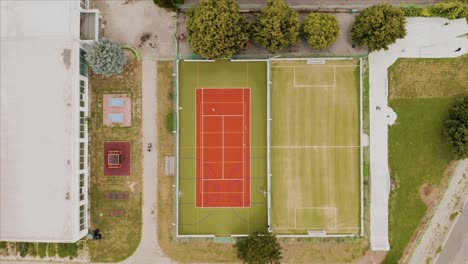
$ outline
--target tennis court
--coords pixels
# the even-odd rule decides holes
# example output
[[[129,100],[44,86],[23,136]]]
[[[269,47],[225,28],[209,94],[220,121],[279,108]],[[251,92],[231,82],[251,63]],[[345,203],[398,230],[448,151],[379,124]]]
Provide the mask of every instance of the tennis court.
[[[210,89],[196,88],[197,112],[197,140],[196,153],[197,157],[196,206],[201,208],[208,207],[250,207],[250,145],[249,138],[250,124],[249,120],[250,114],[250,89],[222,89],[216,88]]]
[[[271,62],[271,87],[272,105],[271,138],[272,230],[278,234],[304,234],[322,232],[329,234],[347,234],[356,235],[360,233],[360,111],[359,60],[328,60],[324,61],[290,60],[277,60]]]
[[[221,237],[267,230],[267,190],[266,125],[267,63],[256,61],[231,62],[227,61],[210,62],[190,61],[179,61],[178,66],[178,130],[178,170],[175,190],[177,205],[176,223],[178,236],[211,235]]]

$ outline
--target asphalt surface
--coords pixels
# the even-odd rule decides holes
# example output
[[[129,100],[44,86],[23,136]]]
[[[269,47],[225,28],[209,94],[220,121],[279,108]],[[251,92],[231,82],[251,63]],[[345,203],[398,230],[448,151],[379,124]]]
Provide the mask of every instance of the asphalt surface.
[[[436,264],[444,264],[448,263],[455,264],[464,264],[468,263],[468,207],[466,202],[464,208],[455,225],[451,233],[449,238],[443,248],[441,253],[436,262]]]

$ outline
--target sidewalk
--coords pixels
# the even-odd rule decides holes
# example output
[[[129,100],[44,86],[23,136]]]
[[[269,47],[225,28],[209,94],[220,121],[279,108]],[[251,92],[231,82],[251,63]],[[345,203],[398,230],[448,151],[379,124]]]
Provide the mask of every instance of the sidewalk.
[[[407,263],[416,264],[424,262],[428,259],[434,260],[437,256],[438,252],[438,248],[442,249],[444,245],[445,240],[454,224],[454,219],[450,220],[450,215],[455,212],[460,213],[463,207],[465,201],[468,197],[468,158],[459,162],[444,194],[420,240],[414,249]]]
[[[388,90],[387,69],[399,58],[444,58],[461,56],[468,52],[468,38],[458,37],[468,32],[468,26],[465,19],[451,20],[440,18],[407,18],[407,36],[389,47],[388,50],[383,50],[369,54],[369,76],[370,92],[369,96],[370,118],[370,158],[371,166],[370,181],[371,185],[370,212],[370,244],[372,250],[389,250],[388,231],[388,201],[390,189],[390,178],[388,164],[388,124],[393,110],[388,107]],[[454,51],[461,48],[459,52]]]

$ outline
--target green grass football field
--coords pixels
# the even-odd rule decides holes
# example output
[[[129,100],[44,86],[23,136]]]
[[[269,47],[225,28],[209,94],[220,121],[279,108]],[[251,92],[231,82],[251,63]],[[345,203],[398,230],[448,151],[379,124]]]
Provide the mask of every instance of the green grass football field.
[[[179,61],[179,68],[179,168],[178,235],[204,235],[229,236],[233,234],[247,234],[256,231],[265,231],[267,227],[267,198],[264,192],[267,188],[266,133],[267,123],[266,119],[267,73],[267,62],[230,62],[226,61],[212,62],[195,62]],[[218,89],[229,88],[250,88],[250,207],[199,208],[196,204],[196,173],[197,169],[196,140],[197,131],[196,124],[196,88]]]
[[[360,234],[360,153],[359,60],[329,60],[324,64],[307,64],[305,59],[293,61],[271,61],[271,86],[272,105],[271,141],[272,199],[272,230],[278,234],[307,234],[308,230],[324,230],[329,234]]]

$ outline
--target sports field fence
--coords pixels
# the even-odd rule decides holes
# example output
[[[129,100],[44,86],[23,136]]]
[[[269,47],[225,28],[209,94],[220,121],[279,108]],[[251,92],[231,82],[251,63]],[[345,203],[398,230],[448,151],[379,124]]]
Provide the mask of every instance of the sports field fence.
[[[243,54],[239,55],[233,55],[231,59],[224,59],[233,62],[266,61],[267,65],[267,161],[267,215],[268,231],[272,232],[271,219],[272,215],[271,196],[271,179],[272,175],[271,168],[271,122],[272,118],[271,113],[271,61],[278,60],[304,60],[311,59],[338,60],[346,60],[359,59],[360,66],[359,71],[360,84],[359,91],[360,95],[359,110],[360,121],[359,130],[359,136],[362,137],[363,131],[363,104],[362,91],[363,59],[367,55],[361,54],[352,56],[336,55],[327,56],[314,54],[303,54],[295,56],[294,54],[258,54],[252,55]],[[179,132],[178,134],[179,125],[179,61],[182,60],[186,62],[214,62],[214,60],[206,60],[195,54],[184,57],[179,54],[174,57],[172,97],[174,108],[173,112],[174,120],[173,119],[174,146],[175,160],[173,192],[173,213],[174,239],[211,239],[215,240],[215,235],[180,235],[178,230],[179,218],[178,189],[179,191]],[[360,138],[360,209],[360,236],[364,236],[364,216],[363,193],[363,146]],[[315,236],[308,234],[279,234],[278,237],[287,238],[310,238]],[[356,235],[344,234],[326,234],[316,236],[320,237],[338,238],[342,237],[356,237]],[[232,238],[247,236],[242,234],[231,234]],[[287,55],[289,58],[281,58]]]

